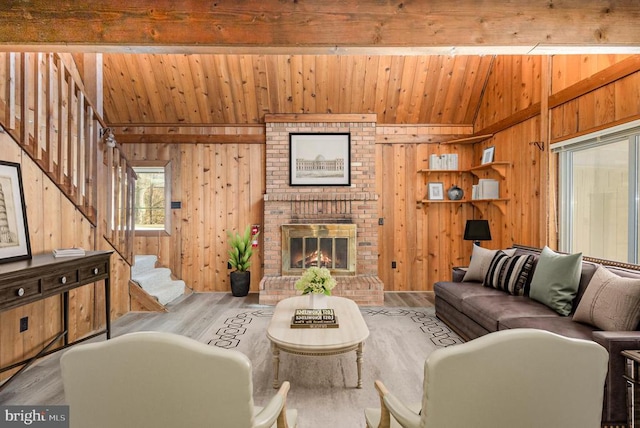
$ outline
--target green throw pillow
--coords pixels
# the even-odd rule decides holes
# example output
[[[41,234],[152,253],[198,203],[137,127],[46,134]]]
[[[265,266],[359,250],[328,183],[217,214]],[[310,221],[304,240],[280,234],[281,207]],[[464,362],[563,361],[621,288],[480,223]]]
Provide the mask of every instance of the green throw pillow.
[[[544,304],[562,315],[569,315],[572,309],[572,304],[578,289],[582,265],[582,253],[567,255],[557,253],[546,246],[542,251],[533,275],[530,287],[530,298],[531,298]]]

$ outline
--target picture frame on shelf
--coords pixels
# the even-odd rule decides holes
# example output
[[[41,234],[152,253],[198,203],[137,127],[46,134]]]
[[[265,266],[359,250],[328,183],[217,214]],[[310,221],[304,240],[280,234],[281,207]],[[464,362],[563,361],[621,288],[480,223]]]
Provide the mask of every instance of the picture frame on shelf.
[[[20,164],[6,161],[0,161],[0,263],[4,263],[32,258],[25,201],[22,180]]]
[[[289,136],[290,148],[289,152],[290,156],[290,186],[350,186],[351,182],[350,166],[350,133],[291,133]]]
[[[485,164],[492,163],[494,160],[495,146],[492,146],[485,149],[484,148],[481,164]]]
[[[428,185],[428,199],[431,200],[444,200],[444,184],[441,182],[429,182]]]

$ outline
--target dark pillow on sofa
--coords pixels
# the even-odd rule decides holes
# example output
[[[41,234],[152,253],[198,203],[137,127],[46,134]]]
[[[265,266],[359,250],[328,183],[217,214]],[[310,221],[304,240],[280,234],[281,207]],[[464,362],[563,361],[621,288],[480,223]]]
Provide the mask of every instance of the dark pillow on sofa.
[[[531,275],[534,263],[534,255],[527,255],[509,256],[502,251],[498,251],[490,263],[488,270],[483,283],[484,286],[491,287],[507,292],[512,295],[521,296],[527,294],[532,275]]]

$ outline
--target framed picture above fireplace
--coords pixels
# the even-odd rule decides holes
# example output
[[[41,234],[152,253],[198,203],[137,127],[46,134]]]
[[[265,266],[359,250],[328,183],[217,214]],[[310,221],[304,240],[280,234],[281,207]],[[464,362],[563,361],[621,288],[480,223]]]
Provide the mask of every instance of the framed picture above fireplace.
[[[350,133],[290,133],[290,186],[349,186],[351,177],[350,152]]]

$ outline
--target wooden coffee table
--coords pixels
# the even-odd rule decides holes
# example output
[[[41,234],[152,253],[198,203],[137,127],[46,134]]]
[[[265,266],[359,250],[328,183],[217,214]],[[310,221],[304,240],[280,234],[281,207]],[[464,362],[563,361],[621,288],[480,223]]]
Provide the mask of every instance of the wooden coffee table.
[[[369,335],[369,331],[356,303],[349,299],[333,296],[328,296],[327,307],[334,310],[339,324],[339,328],[290,328],[291,320],[295,310],[308,307],[308,296],[298,296],[281,300],[275,307],[273,316],[267,328],[267,336],[271,342],[273,357],[274,378],[273,387],[279,388],[279,373],[280,351],[298,355],[313,356],[327,356],[341,354],[355,350],[358,377],[357,388],[362,388],[362,378],[361,373],[364,342]]]

